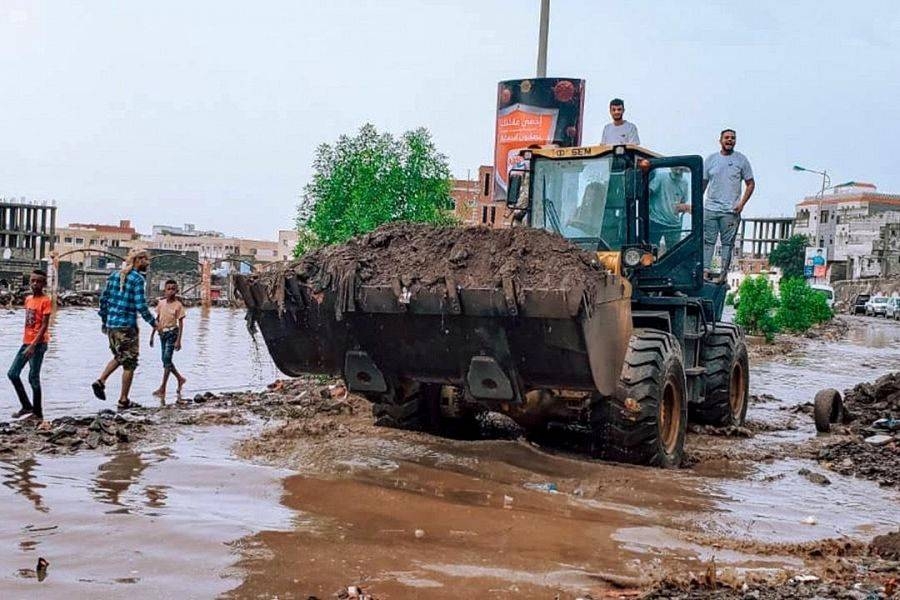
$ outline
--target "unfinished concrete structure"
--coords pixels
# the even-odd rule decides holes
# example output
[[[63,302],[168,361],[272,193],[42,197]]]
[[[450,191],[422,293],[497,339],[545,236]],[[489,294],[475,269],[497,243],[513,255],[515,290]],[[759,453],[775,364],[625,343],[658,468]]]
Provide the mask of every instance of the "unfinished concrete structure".
[[[793,233],[794,217],[742,217],[737,240],[735,244],[736,258],[759,259],[766,259],[779,242],[789,239]]]
[[[41,261],[47,258],[54,247],[56,212],[55,202],[36,202],[12,198],[0,198],[0,287],[19,287],[30,271],[41,266]]]

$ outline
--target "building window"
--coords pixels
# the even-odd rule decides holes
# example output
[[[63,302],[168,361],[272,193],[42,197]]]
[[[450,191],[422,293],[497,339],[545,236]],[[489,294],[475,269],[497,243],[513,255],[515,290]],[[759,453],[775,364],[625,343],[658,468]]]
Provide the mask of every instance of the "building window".
[[[484,172],[483,189],[483,196],[488,197],[490,194],[490,182],[491,176],[490,172]]]
[[[488,215],[488,207],[483,205],[482,210],[482,223],[485,224],[487,223]]]
[[[84,239],[82,238],[75,238],[75,244],[78,245],[84,245]]]
[[[820,222],[823,224],[827,223],[828,221],[829,214],[827,210],[822,210],[820,213]]]
[[[69,244],[73,243],[72,242],[72,237],[65,237],[64,239],[64,243]]]

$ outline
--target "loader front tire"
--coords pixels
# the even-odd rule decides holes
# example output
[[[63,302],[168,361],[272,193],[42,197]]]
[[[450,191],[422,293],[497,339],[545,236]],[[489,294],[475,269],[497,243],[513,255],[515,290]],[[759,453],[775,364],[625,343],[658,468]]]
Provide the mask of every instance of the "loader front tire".
[[[632,335],[621,374],[619,392],[612,398],[597,398],[591,409],[591,440],[592,454],[605,460],[670,468],[679,466],[682,461],[687,421],[686,382],[680,345],[673,335],[658,330],[638,329]]]

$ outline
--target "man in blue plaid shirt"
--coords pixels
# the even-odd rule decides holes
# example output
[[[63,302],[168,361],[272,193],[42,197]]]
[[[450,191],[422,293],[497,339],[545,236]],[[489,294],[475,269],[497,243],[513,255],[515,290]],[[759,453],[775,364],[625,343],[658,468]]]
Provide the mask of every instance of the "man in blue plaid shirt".
[[[139,335],[137,325],[138,312],[149,325],[155,328],[157,324],[147,305],[144,288],[145,282],[144,274],[149,266],[149,254],[145,251],[137,251],[129,254],[124,268],[120,271],[110,274],[101,297],[99,314],[102,321],[102,331],[108,335],[109,346],[113,356],[98,379],[91,386],[96,397],[102,400],[106,399],[105,388],[106,380],[120,365],[123,369],[122,384],[118,406],[122,410],[136,405],[128,398],[139,356]]]

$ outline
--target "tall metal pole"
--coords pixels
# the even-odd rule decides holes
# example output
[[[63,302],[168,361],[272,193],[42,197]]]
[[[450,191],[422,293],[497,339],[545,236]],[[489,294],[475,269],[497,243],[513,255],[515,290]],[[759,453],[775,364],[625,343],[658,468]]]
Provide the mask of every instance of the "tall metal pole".
[[[547,52],[549,25],[549,20],[550,0],[541,0],[541,8],[539,34],[539,39],[537,63],[537,77],[541,78],[546,77],[547,67]]]

